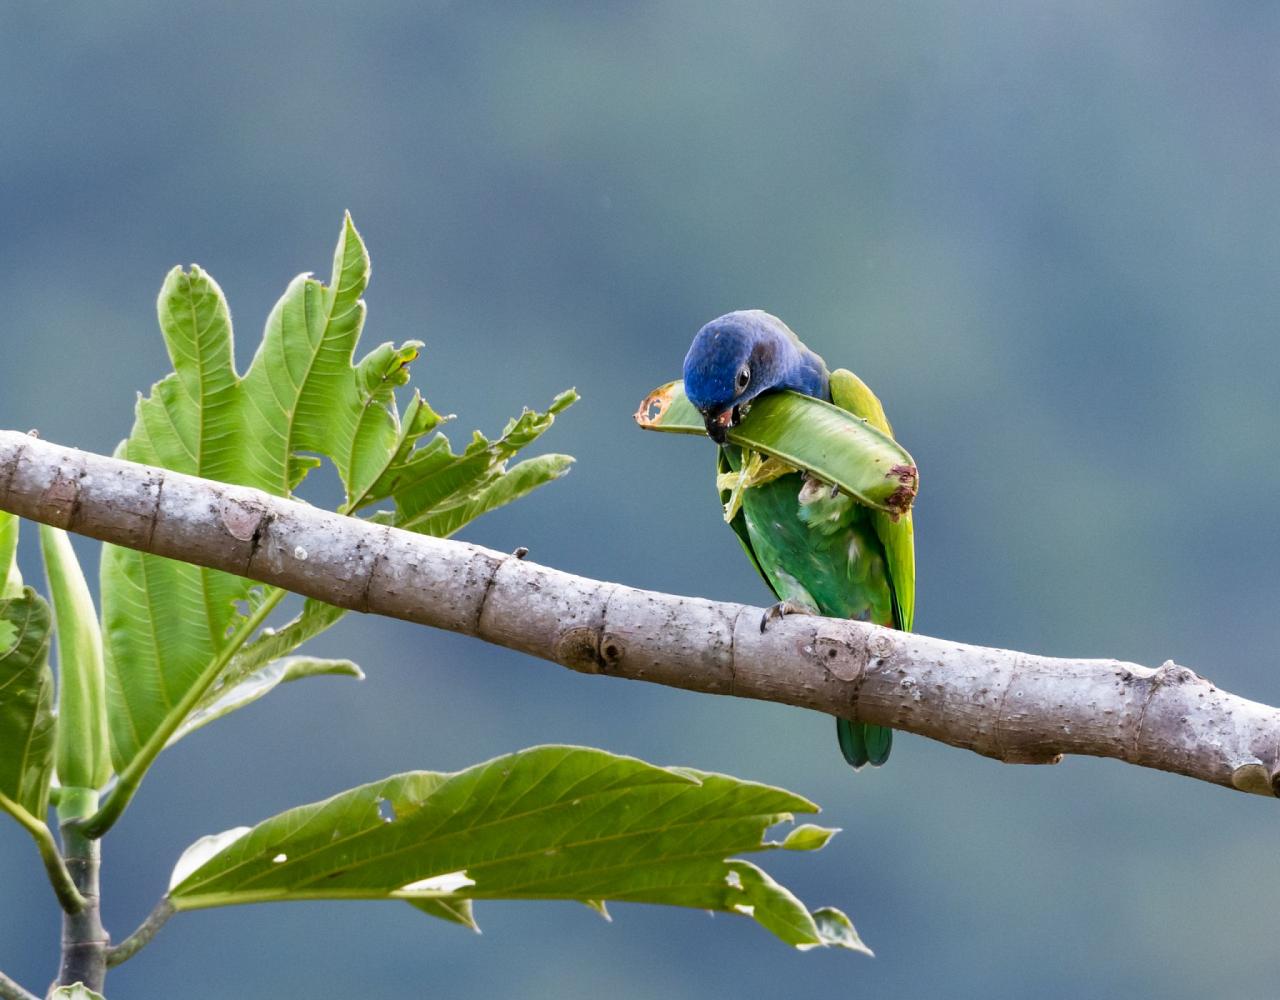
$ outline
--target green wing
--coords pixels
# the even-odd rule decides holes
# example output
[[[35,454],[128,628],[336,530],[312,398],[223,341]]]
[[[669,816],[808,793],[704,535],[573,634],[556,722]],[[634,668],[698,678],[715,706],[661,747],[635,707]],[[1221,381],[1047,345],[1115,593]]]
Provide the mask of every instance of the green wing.
[[[915,581],[914,536],[911,512],[894,519],[881,511],[871,511],[872,525],[884,549],[890,589],[893,596],[895,622],[899,629],[911,631],[914,619]],[[893,431],[878,398],[853,372],[838,368],[830,377],[832,400],[835,405],[866,420],[873,427],[892,437]],[[858,723],[844,719],[837,719],[837,733],[840,746],[847,761],[856,768],[866,763],[881,764],[887,759],[892,743],[892,731],[886,727]]]
[[[914,615],[914,544],[910,513],[895,521],[888,515],[857,504],[845,496],[811,502],[801,510],[797,502],[803,479],[792,473],[745,490],[741,508],[730,523],[754,567],[779,599],[796,601],[827,615],[862,619],[910,631]],[[892,745],[891,729],[837,718],[838,742],[847,761],[855,767],[885,763]],[[887,434],[893,434],[878,399],[853,373],[841,369],[831,375],[832,402]],[[717,467],[720,474],[739,471],[744,458],[737,447],[720,448]],[[721,502],[729,500],[729,491],[722,490]],[[849,558],[850,551],[862,553],[856,560]]]
[[[913,524],[910,512],[895,520],[881,511],[872,511],[872,519],[875,531],[885,549],[886,559],[896,610],[897,627],[908,632],[913,629],[915,594],[915,564]],[[893,432],[878,398],[853,372],[838,368],[830,377],[832,400],[837,406],[866,420],[875,428],[892,437]]]

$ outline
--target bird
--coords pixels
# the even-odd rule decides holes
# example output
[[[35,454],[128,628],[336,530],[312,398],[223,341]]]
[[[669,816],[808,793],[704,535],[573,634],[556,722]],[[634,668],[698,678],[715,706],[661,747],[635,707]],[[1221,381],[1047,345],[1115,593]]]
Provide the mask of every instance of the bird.
[[[896,516],[865,506],[804,472],[730,443],[726,436],[762,394],[788,390],[831,402],[891,437],[893,432],[878,398],[855,374],[842,368],[833,371],[776,316],[757,309],[730,312],[708,322],[696,333],[683,364],[684,394],[703,419],[707,435],[718,444],[717,482],[727,517],[751,562],[779,601],[762,617],[761,630],[781,615],[796,613],[855,619],[906,631],[913,626],[915,595],[914,529],[910,512]],[[844,759],[854,768],[885,763],[892,747],[892,729],[838,717],[836,734]]]

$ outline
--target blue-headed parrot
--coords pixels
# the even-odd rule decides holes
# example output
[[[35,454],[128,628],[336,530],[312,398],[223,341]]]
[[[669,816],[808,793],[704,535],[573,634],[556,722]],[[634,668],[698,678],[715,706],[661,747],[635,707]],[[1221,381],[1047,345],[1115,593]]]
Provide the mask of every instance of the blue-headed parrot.
[[[840,368],[830,372],[822,358],[807,348],[781,320],[760,310],[741,310],[721,316],[698,330],[683,364],[684,393],[703,417],[708,435],[719,444],[717,483],[731,523],[750,559],[779,601],[760,623],[763,630],[772,616],[798,612],[861,620],[903,630],[912,629],[915,581],[913,526],[910,513],[898,517],[861,505],[818,480],[726,442],[726,431],[737,424],[760,394],[785,388],[830,402],[893,436],[879,399],[854,373]],[[837,733],[843,757],[854,767],[884,764],[891,749],[892,729],[837,718]]]

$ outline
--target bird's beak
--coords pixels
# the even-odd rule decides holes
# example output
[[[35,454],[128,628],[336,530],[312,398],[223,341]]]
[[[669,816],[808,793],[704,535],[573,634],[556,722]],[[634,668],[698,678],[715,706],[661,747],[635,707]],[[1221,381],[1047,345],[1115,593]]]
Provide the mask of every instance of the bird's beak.
[[[735,407],[730,406],[718,414],[706,414],[704,420],[707,434],[712,440],[721,445],[725,443],[727,429],[735,425]]]

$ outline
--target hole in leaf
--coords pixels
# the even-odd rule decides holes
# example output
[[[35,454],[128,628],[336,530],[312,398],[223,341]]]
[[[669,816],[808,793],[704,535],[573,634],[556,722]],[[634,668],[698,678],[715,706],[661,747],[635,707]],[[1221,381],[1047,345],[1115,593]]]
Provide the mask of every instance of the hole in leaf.
[[[394,821],[397,817],[395,808],[392,802],[385,798],[379,797],[376,803],[378,812],[380,817],[383,821],[388,823]]]

